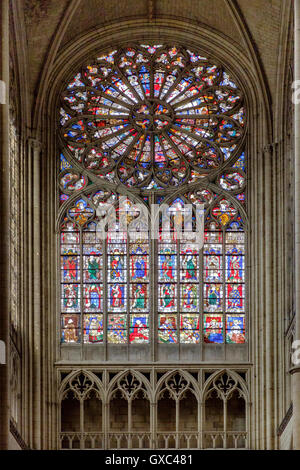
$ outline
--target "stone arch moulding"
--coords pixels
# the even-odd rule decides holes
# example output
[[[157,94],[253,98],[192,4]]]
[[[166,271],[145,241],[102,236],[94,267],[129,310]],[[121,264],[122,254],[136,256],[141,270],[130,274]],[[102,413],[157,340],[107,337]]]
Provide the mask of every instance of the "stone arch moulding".
[[[247,386],[243,378],[236,372],[230,369],[221,369],[223,370],[218,370],[213,373],[205,382],[203,386],[202,393],[202,401],[204,402],[207,394],[214,385],[215,381],[220,378],[225,374],[226,374],[236,382],[234,389],[239,388],[242,392],[245,400],[248,405],[250,401],[249,392]]]
[[[164,386],[177,375],[181,377],[182,379],[186,381],[187,387],[182,391],[189,390],[195,395],[198,402],[201,395],[201,391],[197,382],[193,376],[189,372],[182,369],[175,369],[168,372],[161,377],[158,381],[156,385],[154,399],[156,404],[158,400],[161,393],[164,389]],[[177,399],[181,399],[181,393],[178,393]],[[169,387],[166,388],[170,391]]]
[[[147,378],[143,374],[136,370],[130,369],[126,369],[117,374],[110,382],[107,389],[106,396],[107,404],[109,402],[114,392],[118,390],[122,391],[122,386],[121,382],[127,379],[130,374],[133,379],[138,382],[137,387],[132,391],[133,393],[126,394],[125,390],[124,392],[127,396],[126,399],[127,401],[132,399],[136,392],[140,390],[144,390],[147,393],[149,401],[152,402],[153,400],[153,395],[150,384]]]
[[[229,443],[229,447],[238,447],[238,442],[242,441],[245,448],[250,448],[251,437],[250,433],[251,425],[250,403],[248,389],[244,379],[235,371],[225,368],[227,369],[218,370],[209,377],[204,384],[202,392],[202,406],[203,426],[206,430],[205,437],[208,441],[212,440],[214,448],[219,446],[217,444],[218,439],[225,439],[225,449]],[[207,403],[212,397],[213,392],[217,394],[217,398],[223,405],[223,411],[222,426],[225,433],[223,434],[218,431],[211,432],[206,428],[207,424],[206,417]],[[239,423],[237,428],[228,430],[232,432],[227,432],[228,420],[229,412],[228,405],[236,392],[238,395],[238,400],[244,400],[244,421],[241,429]],[[223,380],[224,376],[227,377],[225,381]]]
[[[102,402],[105,400],[105,395],[102,383],[92,372],[82,369],[77,369],[66,376],[62,381],[59,388],[58,393],[58,399],[59,405],[64,398],[65,393],[70,390],[74,391],[77,395],[84,399],[85,395],[92,389],[97,391]],[[77,380],[81,375],[90,382],[90,386],[86,387],[86,390],[81,392],[77,392],[76,387],[71,383]]]

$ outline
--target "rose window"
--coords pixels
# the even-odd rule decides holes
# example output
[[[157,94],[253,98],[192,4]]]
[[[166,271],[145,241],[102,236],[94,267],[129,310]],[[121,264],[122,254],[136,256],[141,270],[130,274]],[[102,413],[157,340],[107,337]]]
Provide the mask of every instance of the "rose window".
[[[182,48],[172,47],[139,45],[115,51],[99,57],[85,67],[70,81],[62,95],[61,121],[61,136],[71,162],[75,159],[89,174],[100,179],[143,190],[152,189],[166,189],[186,183],[193,183],[219,173],[224,166],[228,167],[237,157],[242,144],[245,123],[242,93],[228,74],[218,65],[211,63],[207,58]]]

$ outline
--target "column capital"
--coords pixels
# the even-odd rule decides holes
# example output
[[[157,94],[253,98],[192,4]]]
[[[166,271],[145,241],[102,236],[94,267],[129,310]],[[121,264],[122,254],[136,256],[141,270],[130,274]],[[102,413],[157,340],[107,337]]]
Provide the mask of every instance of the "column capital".
[[[32,137],[28,137],[28,144],[33,148],[37,150],[41,150],[43,146],[43,144],[39,139]]]

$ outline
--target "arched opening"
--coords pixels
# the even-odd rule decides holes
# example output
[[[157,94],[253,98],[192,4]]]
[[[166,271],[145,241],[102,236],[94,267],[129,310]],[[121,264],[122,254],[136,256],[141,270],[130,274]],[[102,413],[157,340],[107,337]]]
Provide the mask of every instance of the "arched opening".
[[[245,439],[242,433],[246,431],[246,404],[244,398],[238,390],[235,390],[227,401],[227,430],[229,434],[227,441],[227,446],[231,448],[240,448],[245,446]]]
[[[179,402],[179,431],[185,431],[189,432],[198,430],[198,403],[196,398],[194,394],[189,390],[187,390],[184,395]]]
[[[176,431],[176,402],[174,399],[165,397],[162,396],[158,401],[157,408],[157,426],[158,432],[172,432]]]
[[[82,350],[91,355],[95,349],[108,358],[115,358],[115,351],[122,355],[126,345],[135,359],[142,355],[149,360],[152,317],[158,313],[157,344],[157,357],[162,360],[171,349],[177,352],[179,344],[185,345],[180,354],[202,343],[204,352],[210,357],[214,352],[207,344],[219,343],[240,345],[245,343],[245,264],[244,231],[246,226],[245,191],[246,180],[244,142],[246,119],[243,92],[226,70],[198,52],[179,46],[136,44],[116,49],[96,58],[93,66],[85,63],[77,74],[69,77],[69,82],[61,95],[61,107],[59,111],[60,163],[57,176],[60,198],[59,220],[60,228],[61,331],[62,355],[74,343],[84,343]],[[191,217],[189,207],[202,204],[205,211],[205,245],[203,260],[199,253],[195,212]],[[167,200],[168,209],[159,220],[159,234],[155,234],[155,243],[149,243],[148,218],[152,205],[162,206]],[[107,203],[111,206],[110,221],[103,229],[106,235],[99,240],[98,225],[106,212]],[[150,302],[152,288],[157,291],[157,302]],[[120,201],[126,193],[127,202],[123,205]],[[172,201],[170,187],[177,195]]]
[[[150,404],[149,400],[145,396],[144,391],[140,391],[135,394],[131,401],[131,416],[130,423],[131,421],[132,443],[132,448],[149,448],[150,444]]]
[[[128,432],[128,403],[119,390],[117,390],[114,394],[113,398],[110,401],[109,409],[110,423],[110,433],[117,432]]]
[[[61,405],[61,432],[80,432],[80,402],[77,396],[70,391],[67,396],[62,400]]]
[[[84,432],[102,432],[102,403],[97,394],[93,389],[90,394],[88,398],[84,400],[83,407],[84,405]]]
[[[223,443],[222,434],[224,427],[224,404],[223,400],[219,397],[217,391],[213,390],[210,394],[205,400],[204,421],[204,431],[208,431],[204,433],[204,446],[210,448],[212,447],[223,448]]]
[[[191,390],[187,390],[184,394],[179,402],[179,430],[181,434],[180,441],[180,448],[198,448],[198,441],[197,437],[198,429],[198,403],[197,399],[195,395]]]
[[[239,379],[233,375],[226,372],[218,376],[213,380],[212,387],[206,395],[204,410],[204,444],[206,448],[245,448],[247,444],[246,415],[246,402]]]
[[[243,92],[221,65],[211,64],[209,59],[185,48],[137,44],[129,48],[125,46],[95,59],[94,66],[84,64],[77,74],[73,75],[61,96],[60,123],[60,167],[57,175],[60,193],[59,225],[60,233],[61,324],[61,356],[69,355],[69,347],[81,342],[80,357],[86,359],[100,357],[105,361],[127,358],[135,360],[154,356],[158,362],[166,358],[211,359],[225,351],[245,350],[245,232],[247,221],[245,206],[246,162],[244,142],[246,118]],[[160,389],[153,425],[159,448],[197,447],[200,443],[198,405],[188,373],[167,375],[164,389]],[[139,380],[131,374],[117,377],[118,384],[112,393],[108,409],[108,447],[113,448],[140,448],[146,445],[143,439],[150,434],[150,404],[141,391]],[[207,419],[214,423],[209,432],[217,432],[209,446],[226,447],[224,404],[213,391],[207,399]],[[148,220],[153,203],[160,207],[166,203],[169,213],[159,216],[158,236],[150,242]],[[98,405],[95,399],[84,405],[85,425],[90,432],[97,432],[99,422],[95,420]],[[202,204],[204,240],[203,253],[199,253],[195,209]],[[99,225],[104,215],[108,216],[104,237],[99,237]],[[134,225],[134,238],[127,222]],[[188,206],[193,205],[191,220]],[[115,79],[122,69],[120,80]],[[172,223],[164,225],[165,218]]]
[[[140,391],[133,399],[131,405],[131,417],[132,431],[142,431],[146,432],[150,431],[150,403],[148,399],[144,397],[144,393]]]

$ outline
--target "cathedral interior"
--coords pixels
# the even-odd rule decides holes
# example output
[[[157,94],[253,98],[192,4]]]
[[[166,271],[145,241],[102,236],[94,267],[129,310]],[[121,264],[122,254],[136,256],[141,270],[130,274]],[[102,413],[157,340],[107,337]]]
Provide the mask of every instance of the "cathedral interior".
[[[300,108],[300,0],[2,0],[0,7],[0,113],[2,242],[0,246],[0,450],[143,449],[205,449],[300,450]]]

